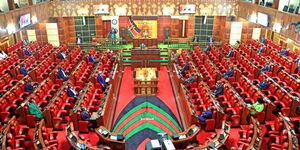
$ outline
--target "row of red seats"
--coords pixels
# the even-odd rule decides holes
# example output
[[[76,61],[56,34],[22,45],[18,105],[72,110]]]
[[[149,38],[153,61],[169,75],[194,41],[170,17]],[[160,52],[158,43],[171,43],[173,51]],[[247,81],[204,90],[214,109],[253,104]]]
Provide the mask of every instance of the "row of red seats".
[[[71,119],[69,118],[70,110],[74,107],[75,101],[75,99],[71,97],[68,97],[67,92],[67,87],[62,87],[62,91],[59,95],[58,97],[54,97],[54,101],[53,103],[49,103],[50,106],[49,111],[50,109],[52,124],[54,129],[61,129],[63,128],[62,123],[66,123]],[[70,63],[69,66],[76,64],[76,66],[75,66],[70,69],[65,69],[70,71],[70,76],[74,76],[76,72],[77,73],[83,70],[79,69],[82,63],[85,63],[85,60],[80,61],[80,63],[75,61],[77,60],[76,58],[74,62],[73,60],[73,64]],[[72,82],[68,82],[78,94],[79,93],[81,92],[79,91],[83,89],[79,86],[75,86]],[[60,79],[56,79],[56,81],[59,81],[62,86],[62,80]],[[73,70],[76,68],[77,68],[77,70]],[[80,58],[81,57],[77,58],[80,59]],[[81,58],[82,60],[82,55]]]
[[[276,85],[273,84],[275,83],[269,83],[270,87],[269,89],[261,91],[264,93],[268,93],[268,98],[275,102],[275,104],[280,102],[283,107],[282,112],[287,115],[289,114],[289,108],[292,101],[292,97],[283,91]],[[249,63],[245,63],[249,61],[244,57],[239,57],[237,60],[240,62],[238,63],[244,65],[246,64],[247,66],[251,65],[253,69],[255,66]],[[285,80],[281,80],[283,81],[277,79],[278,80],[274,80],[279,82],[276,82],[285,89],[287,89],[293,93],[292,89],[285,84]],[[268,72],[265,74],[260,74],[258,79],[260,80],[256,81],[256,83],[258,83],[262,81],[263,79],[267,78],[267,74],[268,76],[272,76],[272,72]],[[292,84],[293,84],[293,88],[297,86],[297,82],[291,80],[287,80],[290,81],[287,83]],[[251,70],[250,71],[251,74],[255,74],[255,71]],[[243,58],[243,60],[240,59]],[[297,94],[296,92],[295,94]]]
[[[103,101],[102,100],[105,96],[105,94],[103,90],[101,85],[98,82],[97,77],[98,73],[96,72],[95,76],[94,77],[94,82],[89,82],[89,86],[85,88],[89,89],[88,90],[84,96],[82,101],[80,105],[80,107],[85,107],[91,114],[98,111]],[[114,60],[110,59],[116,54],[112,54],[111,56],[111,53],[105,52],[102,58],[102,60],[103,60],[99,66],[97,71],[103,71],[102,72],[103,79],[104,78],[110,77],[110,74],[115,64]],[[78,122],[79,126],[79,132],[81,132],[85,133],[89,132],[88,125],[89,127],[89,122],[87,121],[81,120],[80,110],[78,110],[77,113]],[[98,59],[99,55],[92,54],[97,57]]]
[[[58,90],[62,87],[63,83],[63,81],[62,80],[57,78],[52,81],[52,79],[48,78],[47,77],[44,84],[40,86],[40,89],[36,90],[31,96],[31,98],[35,100],[38,105],[41,109],[43,112],[45,108],[45,107],[49,105],[50,100],[55,96]],[[69,74],[75,67],[69,60],[65,60],[58,65],[61,66],[66,70],[66,74]],[[36,122],[36,117],[32,115],[29,114],[28,108],[27,106],[25,107],[26,113],[27,123],[29,126],[33,126]],[[79,51],[77,50],[72,50],[69,55],[75,54],[79,54]],[[55,117],[56,120],[54,121],[62,121],[59,119],[57,120]],[[54,70],[56,74],[57,71],[58,70]],[[74,61],[77,60],[76,58]]]
[[[6,50],[7,53],[10,57],[9,53],[10,54],[16,51],[21,47],[23,46],[23,42],[21,41],[20,41],[19,42],[13,45],[9,46]]]
[[[32,148],[32,143],[30,140],[29,132],[29,128],[23,125],[20,125],[17,119],[16,118],[12,118],[10,121],[8,128],[8,132],[6,135],[6,149],[9,150],[16,150],[16,149],[20,150],[24,150]]]
[[[36,143],[39,141],[40,143],[44,143],[46,148],[49,150],[57,150],[58,148],[58,143],[59,143],[57,138],[58,134],[58,132],[54,131],[53,131],[45,126],[44,121],[43,119],[42,121],[40,121],[35,130],[35,139],[34,139]],[[39,134],[43,134],[41,135],[42,139],[39,139]],[[42,142],[38,140],[44,140]],[[40,125],[41,124],[43,125]]]

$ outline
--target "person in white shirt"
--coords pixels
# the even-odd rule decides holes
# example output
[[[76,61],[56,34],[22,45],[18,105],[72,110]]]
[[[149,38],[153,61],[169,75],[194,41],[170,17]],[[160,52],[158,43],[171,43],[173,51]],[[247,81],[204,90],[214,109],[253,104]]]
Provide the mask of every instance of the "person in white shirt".
[[[3,60],[7,58],[8,56],[4,51],[0,50],[0,60]]]

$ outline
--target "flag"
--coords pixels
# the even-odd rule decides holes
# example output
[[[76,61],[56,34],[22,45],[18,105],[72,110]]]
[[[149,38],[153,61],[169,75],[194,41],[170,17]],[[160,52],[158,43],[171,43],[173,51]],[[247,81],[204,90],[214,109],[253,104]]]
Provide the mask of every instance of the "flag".
[[[129,35],[132,39],[133,38],[137,35],[140,34],[141,31],[134,22],[132,18],[130,16],[129,21],[129,25],[127,25],[127,28],[126,26]]]

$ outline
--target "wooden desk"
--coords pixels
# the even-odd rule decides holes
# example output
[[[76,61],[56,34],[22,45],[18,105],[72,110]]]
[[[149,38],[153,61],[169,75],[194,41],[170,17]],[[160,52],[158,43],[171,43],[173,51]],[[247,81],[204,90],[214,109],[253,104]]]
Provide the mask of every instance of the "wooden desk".
[[[201,145],[197,148],[204,149],[218,149],[222,146],[224,145],[228,138],[230,133],[230,125],[229,125],[224,121],[223,120],[222,127],[222,132],[221,130],[218,134],[217,132],[216,135],[210,142],[203,145]],[[225,137],[221,138],[221,135]]]
[[[106,127],[101,126],[95,130],[97,135],[98,135],[99,139],[99,142],[109,146],[113,149],[124,150],[125,150],[125,137],[123,140],[119,140],[115,139],[118,134],[109,132],[110,131],[105,128]]]
[[[261,127],[260,129],[260,125],[259,123],[255,118],[251,117],[251,121],[253,125],[253,135],[248,147],[247,146],[247,150],[253,150],[260,149],[262,141],[262,139],[260,135],[261,135],[260,133]]]
[[[33,141],[35,149],[37,150],[39,149],[48,150],[48,149],[44,142],[42,134],[42,128],[44,125],[45,124],[44,119],[43,120],[42,119],[36,127],[34,134],[34,139]]]
[[[134,62],[132,62],[132,66],[133,68],[146,67],[157,67],[159,70],[160,64],[160,62],[158,61],[153,62],[153,60],[160,60],[160,50],[158,49],[149,49],[145,50],[137,49],[132,49],[131,54],[132,54],[132,58],[130,59]],[[152,62],[149,61],[152,60]]]
[[[289,117],[288,119],[285,115],[284,117],[280,112],[279,114],[282,119],[284,123],[284,128],[287,129],[288,139],[288,150],[294,150],[298,149],[299,145],[298,147],[298,140],[299,140],[296,135],[294,128],[291,125],[291,121]]]
[[[81,150],[80,146],[84,146],[83,145],[87,148],[85,149],[92,150],[100,150],[103,148],[98,148],[97,146],[93,146],[79,138],[79,136],[74,132],[73,123],[71,122],[66,128],[66,135],[67,139],[71,145],[72,147],[73,148],[77,150]]]
[[[157,87],[158,82],[157,75],[157,69],[155,68],[135,68],[134,71],[135,80],[134,81],[134,88],[135,94],[140,95],[156,95],[157,93],[158,85]]]
[[[197,141],[197,134],[199,133],[200,129],[201,128],[195,125],[193,125],[186,130],[187,131],[181,132],[176,134],[177,137],[178,135],[178,139],[174,139],[173,137],[172,142],[176,148],[177,149],[185,149],[189,144]],[[189,133],[190,131],[194,131],[190,133]],[[173,136],[174,138],[174,135]]]
[[[137,39],[133,39],[133,47],[140,47],[140,44],[144,43],[146,46],[146,47],[157,48],[158,42],[158,40],[154,38],[141,38]]]

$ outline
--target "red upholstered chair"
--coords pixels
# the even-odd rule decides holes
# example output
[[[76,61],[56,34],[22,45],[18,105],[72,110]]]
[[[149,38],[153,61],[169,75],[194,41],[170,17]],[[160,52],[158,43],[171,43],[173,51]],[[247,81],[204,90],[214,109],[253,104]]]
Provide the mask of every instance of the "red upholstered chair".
[[[80,120],[79,123],[79,132],[86,133],[90,132],[89,131],[88,126],[89,126],[89,122],[88,121],[84,121]]]
[[[215,128],[215,119],[207,119],[205,123],[205,131],[213,131]]]
[[[32,128],[35,127],[36,123],[36,117],[33,115],[27,115],[26,118],[27,123],[28,127]]]
[[[263,111],[264,112],[259,112],[255,114],[255,115],[257,119],[260,123],[263,123],[265,119],[265,112]]]

